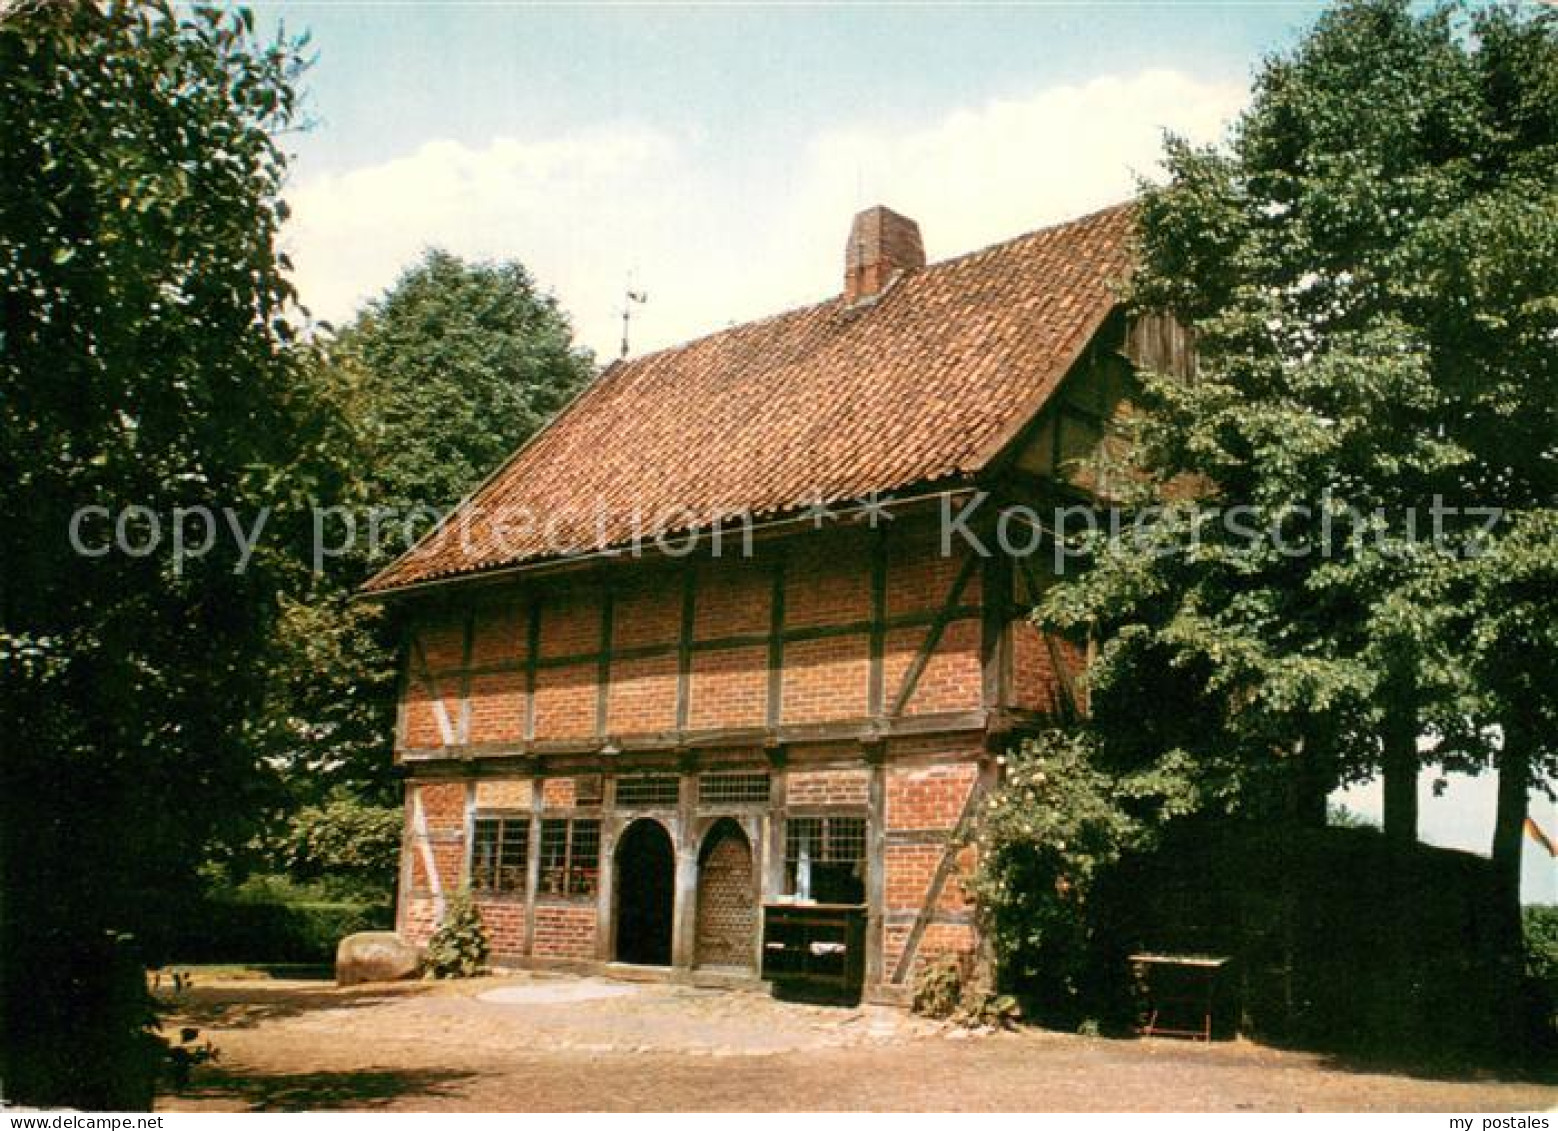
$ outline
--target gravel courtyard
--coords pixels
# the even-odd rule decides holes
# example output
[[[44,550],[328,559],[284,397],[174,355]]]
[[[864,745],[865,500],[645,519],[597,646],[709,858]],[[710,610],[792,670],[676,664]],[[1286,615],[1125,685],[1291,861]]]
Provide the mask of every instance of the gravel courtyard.
[[[1294,1111],[1299,1110],[1548,1110],[1558,1105],[1558,1087],[1470,1076],[1460,1079],[1388,1075],[1241,1042],[1206,1046],[1170,1041],[1107,1041],[1033,1031],[980,1036],[941,1027],[892,1009],[842,1009],[781,1003],[762,995],[571,977],[516,976],[457,983],[421,983],[338,989],[327,983],[294,981],[213,982],[185,992],[175,1024],[197,1025],[219,1050],[218,1062],[198,1068],[187,1090],[163,1098],[161,1110],[1072,1110]]]

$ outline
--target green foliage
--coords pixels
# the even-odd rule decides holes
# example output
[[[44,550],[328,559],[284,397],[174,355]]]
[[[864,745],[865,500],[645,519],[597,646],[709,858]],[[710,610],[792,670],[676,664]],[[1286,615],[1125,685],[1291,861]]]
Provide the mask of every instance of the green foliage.
[[[356,366],[370,420],[371,478],[377,500],[415,502],[444,508],[455,503],[554,415],[592,375],[591,357],[571,344],[571,328],[553,298],[542,293],[520,263],[470,264],[447,252],[432,249],[341,334],[338,364],[349,371]]]
[[[1523,927],[1527,958],[1527,967],[1531,975],[1546,986],[1552,1002],[1558,1008],[1558,905],[1533,905],[1523,908]]]
[[[281,590],[301,577],[308,499],[337,497],[344,471],[331,452],[340,423],[310,377],[293,323],[294,295],[275,241],[287,210],[280,197],[287,164],[273,137],[296,122],[300,43],[258,41],[245,11],[184,10],[159,0],[139,5],[14,3],[0,21],[0,408],[0,561],[0,725],[16,736],[0,763],[0,854],[6,903],[0,993],[7,1006],[3,1074],[9,1098],[70,1106],[142,1107],[146,1098],[143,1029],[110,1003],[94,939],[151,931],[147,908],[195,886],[194,865],[206,843],[244,824],[259,777],[241,726],[261,694],[261,659]],[[226,537],[178,569],[164,546],[144,556],[83,557],[70,546],[71,517],[84,505],[146,507],[124,529],[143,545],[152,513],[166,526],[176,507],[230,507],[247,529],[273,507],[251,561]],[[99,516],[79,527],[84,545],[97,547],[114,533]]]
[[[428,976],[438,978],[467,978],[481,973],[489,953],[489,944],[479,912],[468,890],[462,889],[448,898],[442,919],[429,941],[425,956],[425,968]]]
[[[1098,957],[1090,907],[1099,881],[1126,853],[1148,848],[1162,822],[1193,811],[1198,802],[1189,777],[1153,762],[1137,773],[1106,773],[1096,739],[1091,734],[1054,731],[1026,744],[1006,761],[1004,786],[990,801],[981,826],[980,868],[972,884],[984,931],[998,954],[1002,986],[1020,993],[1040,1019],[1068,1021],[1088,996]]]
[[[1170,313],[1195,333],[1195,378],[1145,373],[1130,424],[1133,463],[1123,507],[1145,523],[1139,537],[1084,539],[1089,569],[1050,588],[1036,617],[1045,629],[1099,642],[1087,679],[1092,718],[1070,739],[1050,738],[1013,761],[1008,788],[991,809],[980,895],[1007,977],[1035,988],[1042,1009],[1062,1017],[1085,993],[1102,949],[1096,894],[1129,855],[1146,851],[1192,813],[1320,826],[1329,792],[1394,766],[1415,780],[1420,733],[1438,738],[1437,760],[1476,770],[1496,759],[1515,786],[1505,792],[1494,856],[1507,857],[1529,777],[1552,770],[1558,576],[1558,464],[1550,458],[1558,424],[1558,306],[1551,297],[1558,255],[1558,16],[1522,9],[1416,10],[1403,0],[1350,0],[1329,10],[1294,52],[1264,62],[1248,108],[1221,147],[1166,142],[1167,184],[1142,186],[1134,309]],[[1505,515],[1491,534],[1481,529],[1489,506]]]
[[[1240,1031],[1257,1038],[1360,1053],[1438,1057],[1463,1064],[1516,1052],[1528,1032],[1518,1023],[1518,937],[1500,910],[1500,894],[1486,857],[1423,845],[1399,846],[1372,828],[1313,827],[1221,817],[1175,822],[1150,850],[1126,857],[1102,882],[1090,909],[1095,932],[1121,956],[1140,950],[1233,956],[1234,964],[1221,983],[1229,1006],[1237,1005]]]
[[[322,804],[335,790],[348,789],[367,805],[389,806],[400,800],[390,747],[394,724],[397,675],[393,627],[381,606],[351,600],[353,589],[366,575],[368,566],[358,557],[350,563],[330,563],[328,574],[315,580],[312,590],[283,598],[265,657],[265,695],[249,723],[249,741],[269,766],[277,766],[283,793],[276,803],[284,809],[301,804]]]
[[[251,742],[269,764],[280,766],[290,804],[317,802],[330,788],[347,787],[370,804],[389,806],[399,802],[390,749],[395,707],[397,627],[380,607],[351,599],[357,587],[491,472],[583,386],[593,371],[590,356],[572,346],[568,320],[519,263],[469,264],[445,252],[431,251],[312,360],[311,376],[351,430],[334,438],[335,449],[353,470],[346,494],[357,508],[348,545],[347,519],[324,525],[326,545],[345,549],[326,558],[309,591],[283,601],[266,659],[266,696],[250,727]],[[378,545],[369,538],[373,508],[395,508]]]
[[[63,972],[40,966],[32,971],[33,1000],[14,995],[5,999],[6,1021],[16,1035],[40,1036],[67,1033],[70,1053],[75,1057],[77,1079],[71,1081],[75,1101],[86,1110],[150,1110],[156,1083],[168,1062],[168,1045],[160,1035],[161,1024],[157,1004],[149,993],[138,941],[122,933],[107,932],[80,937],[61,959],[69,964]],[[36,1072],[39,1066],[30,1059],[31,1048],[12,1048],[6,1068]],[[6,1099],[10,1104],[16,1095],[8,1075]],[[82,1065],[92,1065],[92,1072],[79,1071]]]
[[[369,805],[340,789],[320,804],[305,806],[292,815],[282,847],[282,859],[290,875],[302,881],[325,878],[357,884],[363,891],[378,891],[387,902],[397,870],[403,820],[400,808]]]
[[[310,903],[363,902],[347,898],[333,876],[325,876],[309,881],[300,881],[284,873],[257,872],[245,876],[241,882],[233,883],[219,873],[210,877],[206,894],[211,898],[226,902],[304,904]]]
[[[301,899],[281,888],[246,885],[237,891],[216,892],[189,903],[167,907],[161,930],[156,932],[157,957],[162,965],[230,963],[253,965],[292,964],[323,965],[332,963],[339,940],[348,935],[364,931],[389,929],[393,920],[389,904],[352,901]]]
[[[1019,1001],[1014,995],[993,993],[986,990],[966,995],[963,1009],[954,1017],[970,1027],[1012,1029],[1019,1023],[1023,1016]]]
[[[1558,1051],[1558,905],[1527,906],[1523,910],[1523,931],[1526,959],[1526,971],[1533,984],[1529,991],[1531,1002],[1529,1027],[1532,1033],[1531,1045],[1536,1056],[1551,1056]]]
[[[202,949],[198,959],[203,962],[240,961],[250,963],[332,963],[338,943],[346,936],[365,931],[389,929],[392,917],[387,906],[357,903],[311,902],[271,904],[249,902],[213,903],[210,910],[226,919],[221,928],[200,930],[197,937]]]
[[[1394,757],[1415,774],[1419,733],[1437,733],[1436,757],[1457,768],[1478,770],[1500,755],[1494,724],[1527,737],[1553,731],[1511,715],[1522,687],[1528,712],[1552,697],[1514,671],[1547,672],[1553,664],[1539,582],[1558,555],[1549,509],[1558,487],[1551,447],[1558,401],[1557,314],[1549,283],[1558,271],[1558,37],[1553,16],[1487,8],[1459,27],[1449,9],[1417,13],[1401,0],[1356,0],[1333,7],[1292,54],[1267,61],[1227,145],[1203,150],[1169,139],[1167,185],[1143,187],[1135,307],[1172,313],[1195,332],[1199,368],[1194,380],[1146,374],[1134,427],[1137,491],[1129,507],[1173,506],[1140,540],[1092,541],[1093,570],[1052,589],[1040,615],[1047,627],[1101,640],[1089,680],[1100,747],[1111,760],[1161,757],[1192,768],[1202,798],[1319,822],[1331,788],[1377,775]],[[1499,665],[1504,604],[1528,643],[1519,661]],[[1499,556],[1518,547],[1526,567],[1521,582]],[[1490,537],[1480,530],[1489,506],[1507,516]],[[1448,507],[1436,545],[1429,541],[1435,506]],[[1528,770],[1553,765],[1551,752],[1535,751]]]
[[[920,966],[915,975],[911,1008],[915,1014],[972,1028],[1011,1028],[1021,1019],[1021,1011],[1015,996],[992,993],[987,981],[976,973],[974,960],[965,953],[943,953],[934,956]]]

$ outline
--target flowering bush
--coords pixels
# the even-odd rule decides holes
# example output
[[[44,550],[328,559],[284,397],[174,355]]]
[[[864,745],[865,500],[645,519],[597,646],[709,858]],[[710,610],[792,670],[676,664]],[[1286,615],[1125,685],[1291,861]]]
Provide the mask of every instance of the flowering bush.
[[[972,884],[984,931],[995,950],[1002,989],[1018,992],[1039,1019],[1072,1025],[1084,1003],[1086,984],[1098,958],[1091,902],[1098,880],[1127,853],[1150,847],[1164,821],[1192,809],[1191,793],[1173,770],[1171,758],[1135,774],[1113,775],[1101,769],[1095,743],[1086,731],[1053,731],[1028,742],[1006,759],[1003,785],[991,798],[982,819],[980,868]]]

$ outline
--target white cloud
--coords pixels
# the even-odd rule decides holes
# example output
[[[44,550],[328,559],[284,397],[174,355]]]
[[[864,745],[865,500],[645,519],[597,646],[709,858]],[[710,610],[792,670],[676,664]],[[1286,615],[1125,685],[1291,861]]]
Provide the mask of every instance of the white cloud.
[[[1127,198],[1137,174],[1154,170],[1164,128],[1212,141],[1244,101],[1243,88],[1156,70],[1045,89],[952,112],[907,133],[862,124],[831,129],[791,154],[770,155],[771,167],[734,166],[702,143],[646,127],[618,126],[564,139],[497,139],[482,149],[442,140],[382,164],[304,182],[291,197],[296,216],[288,231],[304,299],[320,317],[339,320],[386,287],[425,246],[438,245],[472,258],[519,258],[560,298],[584,341],[604,357],[616,353],[622,293],[630,271],[651,302],[635,311],[634,350],[657,347],[833,293],[841,283],[842,251],[850,215],[860,207],[883,202],[919,220],[932,259],[955,254]]]
[[[844,131],[827,135],[816,143],[817,197],[840,203],[854,198],[857,174],[864,185],[864,205],[881,201],[920,220],[931,257],[955,254],[1125,199],[1133,193],[1135,175],[1152,173],[1160,156],[1162,131],[1168,127],[1200,141],[1214,140],[1245,99],[1242,87],[1202,82],[1177,72],[1153,70],[1126,77],[1105,76],[1081,85],[1048,88],[1026,98],[998,100],[973,110],[959,110],[925,128],[895,138],[868,131]]]
[[[344,321],[366,300],[380,294],[426,247],[439,246],[471,259],[519,258],[571,310],[589,310],[621,300],[623,261],[630,256],[635,232],[666,223],[654,196],[635,194],[633,185],[662,183],[676,176],[678,147],[671,137],[642,127],[595,131],[565,140],[521,141],[503,137],[478,150],[453,141],[431,141],[409,155],[345,173],[304,182],[288,196],[294,214],[286,233],[304,303],[321,319]],[[581,322],[578,327],[594,345],[600,327]]]

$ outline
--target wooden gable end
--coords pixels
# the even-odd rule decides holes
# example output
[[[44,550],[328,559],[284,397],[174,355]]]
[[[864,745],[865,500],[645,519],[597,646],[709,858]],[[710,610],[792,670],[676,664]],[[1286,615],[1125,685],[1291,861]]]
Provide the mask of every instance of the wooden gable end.
[[[1107,323],[1017,441],[1004,464],[1026,477],[1040,479],[1093,496],[1109,497],[1111,473],[1119,471],[1127,453],[1121,426],[1131,413],[1138,388],[1136,373],[1150,370],[1185,379],[1193,378],[1195,362],[1192,334],[1169,315],[1116,316]]]

